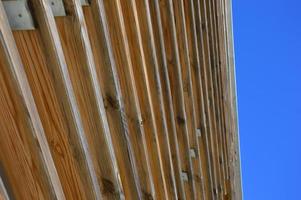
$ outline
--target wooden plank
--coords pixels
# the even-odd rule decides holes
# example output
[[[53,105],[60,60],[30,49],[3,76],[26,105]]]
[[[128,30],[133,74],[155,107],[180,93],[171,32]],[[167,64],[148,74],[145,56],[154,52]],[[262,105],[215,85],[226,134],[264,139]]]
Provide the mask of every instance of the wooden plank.
[[[175,23],[176,27],[177,38],[179,51],[179,59],[181,68],[183,88],[184,99],[184,103],[186,114],[190,149],[196,153],[196,157],[192,159],[193,172],[192,177],[194,179],[196,187],[196,199],[204,199],[204,185],[202,181],[201,166],[199,155],[200,155],[199,148],[199,142],[197,137],[196,116],[196,103],[194,97],[196,91],[192,87],[192,75],[191,62],[189,56],[188,42],[186,22],[184,10],[184,2],[181,0],[173,0],[174,16]]]
[[[162,169],[166,185],[167,194],[166,199],[177,199],[177,191],[176,187],[174,170],[173,168],[170,141],[168,134],[168,130],[166,118],[166,112],[164,106],[164,101],[163,97],[162,84],[160,78],[158,60],[156,54],[152,24],[150,13],[148,0],[143,1],[137,0],[139,1],[134,0],[133,5],[135,8],[135,15],[136,19],[139,23],[139,29],[138,29],[141,45],[143,49],[142,51],[144,55],[145,69],[145,77],[151,101],[151,107],[153,110],[152,118],[155,123],[157,131],[159,148],[161,156],[161,160],[163,169]],[[156,186],[156,180],[155,183]]]
[[[229,155],[228,140],[228,136],[229,134],[227,128],[228,124],[227,121],[226,100],[225,102],[226,96],[226,90],[227,86],[226,77],[227,60],[226,55],[227,55],[226,46],[225,24],[224,15],[224,7],[223,2],[224,1],[220,0],[217,6],[219,10],[218,18],[219,40],[219,50],[221,62],[220,72],[220,76],[222,100],[221,104],[222,107],[224,131],[225,131],[224,138],[224,150],[225,158],[226,174],[226,178],[228,181],[229,177]]]
[[[208,141],[207,124],[205,111],[204,104],[204,97],[202,85],[201,74],[201,65],[203,65],[201,58],[199,57],[199,53],[203,50],[200,48],[202,41],[199,41],[198,35],[196,34],[200,32],[199,26],[195,26],[199,23],[198,10],[199,4],[193,0],[188,1],[184,1],[184,4],[187,32],[189,55],[191,65],[192,77],[192,85],[194,92],[193,96],[195,104],[195,110],[196,124],[197,128],[200,132],[199,142],[200,156],[202,168],[202,176],[204,187],[203,191],[204,199],[212,199],[212,193],[211,184],[212,176],[210,171],[211,169],[211,165],[208,153]]]
[[[185,185],[185,194],[188,199],[192,199],[196,197],[195,180],[191,179],[194,173],[193,171],[192,162],[189,153],[190,146],[188,133],[188,129],[187,124],[188,122],[185,109],[183,91],[183,86],[181,69],[179,57],[178,46],[176,34],[176,24],[175,26],[173,7],[172,1],[167,0],[165,1],[160,1],[160,7],[162,27],[164,28],[163,37],[164,35],[165,48],[167,60],[167,65],[168,73],[170,80],[171,91],[175,116],[177,132],[177,135],[179,143],[180,154],[182,166],[182,171],[188,174],[188,181]]]
[[[0,13],[0,104],[0,135],[5,140],[0,140],[0,174],[6,188],[0,183],[0,196],[7,196],[5,190],[8,189],[9,198],[20,199],[71,199],[240,199],[241,195],[238,132],[236,110],[235,78],[230,0],[127,0],[105,0],[85,1],[84,7],[81,0],[61,0],[60,5],[66,15],[54,18],[51,8],[59,1],[28,0],[28,10],[35,22],[35,30],[19,30],[12,33],[4,14]],[[13,152],[13,157],[7,156]]]
[[[215,139],[217,151],[217,156],[216,154],[217,162],[217,166],[219,170],[218,185],[218,191],[220,198],[223,198],[224,173],[224,169],[222,165],[224,159],[223,158],[221,143],[222,134],[221,129],[219,116],[220,116],[218,105],[218,87],[217,83],[216,70],[218,67],[219,63],[219,59],[217,53],[217,43],[216,39],[214,23],[215,23],[215,16],[213,1],[209,0],[205,2],[206,4],[207,14],[209,41],[211,65],[211,69],[210,67],[209,72],[211,74],[212,82],[213,94],[213,98],[214,116],[217,137]]]
[[[229,86],[228,90],[229,100],[229,108],[228,112],[230,121],[229,120],[230,130],[229,134],[231,139],[228,141],[229,149],[229,157],[231,173],[230,177],[231,189],[232,198],[238,199],[242,199],[242,190],[240,168],[240,154],[238,125],[237,114],[237,110],[236,87],[235,73],[234,52],[233,41],[232,18],[232,0],[225,0],[224,3],[225,23],[226,41],[227,57],[226,55],[227,61],[227,72],[228,79],[227,79]]]
[[[217,61],[216,66],[214,69],[216,84],[217,92],[217,103],[218,115],[220,130],[220,138],[219,136],[220,144],[220,149],[221,153],[220,160],[220,164],[223,170],[222,171],[222,195],[226,197],[227,189],[226,183],[227,175],[227,164],[225,152],[225,139],[224,141],[225,132],[223,120],[223,110],[221,100],[222,102],[222,89],[221,80],[222,74],[220,73],[222,65],[220,47],[222,43],[219,36],[220,34],[218,27],[219,27],[218,15],[221,13],[218,9],[217,5],[218,1],[217,2],[213,1],[212,3],[211,1],[213,16],[213,28],[214,32],[215,48],[216,57]]]
[[[136,164],[135,166],[132,150],[132,145],[128,135],[128,124],[124,109],[124,102],[121,90],[121,84],[118,76],[114,57],[113,56],[113,52],[107,25],[106,17],[102,1],[93,1],[89,7],[84,7],[84,14],[88,29],[88,33],[91,41],[97,41],[92,43],[92,49],[94,56],[97,73],[102,91],[111,132],[113,143],[120,172],[120,175],[126,198],[131,199],[139,199],[142,195],[138,178]]]
[[[197,15],[196,19],[198,19],[197,27],[199,31],[197,31],[199,40],[199,50],[200,48],[199,54],[200,60],[202,60],[201,76],[203,93],[204,97],[204,103],[205,113],[207,124],[207,129],[206,133],[208,138],[207,149],[209,156],[210,160],[210,167],[212,176],[211,177],[211,186],[212,198],[216,198],[218,185],[217,181],[218,177],[217,173],[218,173],[216,156],[215,156],[217,152],[215,140],[216,132],[215,127],[214,114],[212,104],[212,91],[211,82],[208,70],[211,66],[209,46],[207,28],[207,21],[204,3],[205,2],[197,1],[197,12],[196,10]]]
[[[231,199],[233,195],[232,194],[231,188],[230,171],[231,166],[230,163],[230,153],[231,129],[231,125],[229,113],[232,113],[230,112],[228,99],[229,101],[229,90],[228,67],[227,59],[228,60],[227,56],[228,52],[227,47],[227,38],[225,24],[224,2],[223,1],[219,1],[219,5],[218,6],[220,10],[219,23],[218,28],[219,26],[220,38],[219,45],[220,45],[221,67],[220,71],[221,75],[222,93],[222,104],[223,120],[225,132],[224,141],[225,146],[223,147],[225,148],[224,152],[225,156],[226,176],[226,190],[225,199]]]
[[[159,74],[161,83],[162,91],[162,95],[164,104],[164,108],[166,113],[166,120],[168,131],[168,136],[170,141],[170,145],[172,156],[172,160],[175,176],[176,185],[177,189],[177,194],[179,199],[186,199],[184,191],[184,185],[183,181],[181,177],[182,169],[181,165],[179,145],[176,131],[175,116],[174,110],[172,104],[171,88],[168,74],[167,65],[167,59],[165,49],[162,26],[161,21],[161,16],[159,6],[159,1],[151,1],[147,0],[148,6],[149,7],[152,27],[152,30],[154,37],[155,53],[159,68]]]
[[[146,59],[143,48],[142,44],[142,40],[140,30],[139,22],[136,5],[135,1],[128,2],[126,1],[121,1],[122,12],[124,20],[126,33],[127,38],[129,47],[129,52],[131,59],[133,74],[137,91],[138,98],[140,106],[144,129],[146,137],[148,155],[150,159],[150,165],[152,172],[156,196],[156,198],[161,199],[167,199],[166,181],[164,177],[164,171],[162,162],[162,158],[160,154],[160,150],[157,126],[155,120],[154,108],[151,102],[151,94],[149,80],[148,82],[149,76],[146,64]]]
[[[33,31],[20,31],[14,33],[17,44],[33,94],[50,147],[62,184],[67,199],[100,199],[100,190],[97,182],[88,147],[75,99],[64,56],[53,16],[48,1],[30,1],[34,12],[31,12],[37,23],[37,29]]]
[[[133,152],[135,160],[135,164],[137,165],[139,180],[143,196],[142,198],[154,198],[156,194],[155,193],[152,172],[150,166],[149,157],[147,151],[147,146],[143,121],[139,99],[138,100],[137,88],[135,81],[130,52],[124,19],[122,12],[121,1],[117,0],[112,1],[104,1],[105,12],[107,16],[109,31],[111,39],[112,47],[116,63],[117,72],[121,83],[121,89],[124,102],[125,113],[128,120],[129,136],[132,143]]]
[[[0,166],[8,182],[12,185],[11,191],[16,199],[32,198],[43,199],[65,199],[60,181],[57,174],[45,135],[29,85],[24,72],[24,67],[22,63],[8,23],[2,3],[0,3],[0,27],[1,41],[0,50],[1,88],[0,96],[1,100],[0,131],[1,136],[0,145]]]
[[[120,199],[124,198],[122,186],[119,177],[119,171],[114,151],[105,109],[101,91],[98,80],[91,47],[81,6],[78,1],[70,0],[64,0],[65,9],[68,14],[66,17],[57,17],[56,22],[62,46],[74,91],[83,123],[83,127],[84,127],[96,173],[97,179],[101,189],[102,196],[107,199]]]
[[[208,53],[209,65],[207,65],[206,71],[208,79],[209,95],[209,105],[211,113],[213,130],[212,139],[213,146],[215,150],[214,153],[214,165],[216,168],[216,186],[214,190],[214,194],[215,194],[217,198],[222,198],[221,194],[222,174],[222,170],[219,161],[220,155],[219,138],[219,134],[220,134],[217,120],[217,116],[216,101],[215,97],[216,93],[215,88],[215,80],[213,74],[213,69],[215,68],[216,64],[216,60],[214,50],[213,36],[212,25],[212,17],[210,1],[209,0],[203,2],[203,8],[203,18],[206,22],[205,26],[206,36],[206,44]]]

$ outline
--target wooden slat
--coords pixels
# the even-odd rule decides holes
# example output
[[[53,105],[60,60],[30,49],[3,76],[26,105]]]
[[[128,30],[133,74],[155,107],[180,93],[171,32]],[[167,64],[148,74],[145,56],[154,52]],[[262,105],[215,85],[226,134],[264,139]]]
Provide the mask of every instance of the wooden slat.
[[[63,193],[61,184],[56,171],[50,152],[45,135],[29,85],[24,72],[24,67],[22,63],[3,8],[2,3],[0,3],[0,29],[1,39],[0,50],[1,88],[0,93],[1,101],[0,139],[0,167],[3,168],[5,175],[12,188],[15,198],[36,198],[51,199],[56,198],[61,199],[65,198]]]
[[[229,107],[227,111],[228,117],[229,118],[228,125],[230,126],[228,143],[229,147],[229,156],[230,176],[231,192],[232,198],[237,199],[243,198],[242,197],[241,181],[240,166],[239,139],[238,127],[237,112],[236,87],[235,74],[234,51],[233,43],[232,20],[232,9],[231,5],[232,1],[230,0],[225,0],[224,3],[225,36],[226,40],[227,76],[228,90],[226,94],[229,95],[227,99]]]
[[[4,179],[4,184],[0,184],[0,194],[6,197],[6,188],[11,199],[191,199],[241,199],[241,194],[238,131],[236,111],[236,94],[230,0],[95,0],[91,1],[71,0],[54,1],[50,0],[26,0],[28,14],[32,16],[35,25],[31,31],[20,30],[11,32],[2,7],[0,30],[1,35],[0,62],[0,135],[0,177]],[[6,12],[16,15],[15,20],[24,20],[23,15],[7,8]],[[55,9],[59,9],[66,14],[54,17]],[[15,157],[7,157],[12,153]]]
[[[207,141],[206,143],[209,156],[209,161],[211,173],[211,186],[212,198],[216,198],[218,185],[217,181],[218,179],[217,161],[215,156],[217,152],[215,140],[216,133],[215,129],[214,114],[212,106],[212,90],[210,78],[208,70],[211,66],[208,37],[207,28],[206,13],[206,9],[203,1],[197,1],[197,15],[198,23],[196,24],[198,28],[199,48],[199,52],[200,60],[202,60],[201,69],[201,73],[202,86],[204,98],[204,113],[205,111],[207,129],[206,133]]]
[[[218,169],[217,178],[218,184],[216,189],[218,198],[223,198],[223,193],[222,189],[224,172],[222,165],[221,167],[221,162],[223,162],[223,156],[221,152],[220,139],[222,134],[220,129],[219,122],[219,110],[217,105],[218,105],[217,83],[215,75],[215,69],[217,68],[218,64],[218,59],[216,49],[216,44],[214,30],[214,19],[213,6],[211,0],[206,0],[205,3],[207,18],[207,29],[209,46],[211,65],[208,69],[209,76],[211,80],[212,94],[212,98],[213,104],[212,102],[213,114],[213,120],[215,123],[215,131],[216,129],[215,135],[214,142],[215,140],[216,156],[215,154],[216,161],[216,165]]]
[[[189,153],[190,145],[189,140],[188,129],[187,124],[188,122],[185,109],[183,92],[183,88],[182,75],[179,57],[178,46],[176,32],[176,27],[174,19],[174,14],[172,1],[168,0],[160,1],[161,20],[163,28],[163,34],[164,38],[166,55],[167,59],[167,66],[170,82],[173,105],[175,116],[177,132],[177,135],[179,143],[180,156],[182,165],[182,171],[188,174],[188,181],[185,185],[185,191],[187,199],[191,199],[196,198],[196,194],[195,181],[192,177],[194,173],[193,171],[192,162]]]
[[[222,100],[221,104],[222,110],[223,116],[222,114],[223,120],[223,124],[225,133],[224,134],[224,152],[225,158],[226,174],[226,178],[228,182],[229,176],[229,156],[228,151],[229,153],[228,144],[228,133],[227,126],[228,124],[226,120],[227,120],[227,115],[225,102],[226,96],[226,90],[227,84],[225,74],[226,76],[227,61],[226,54],[227,56],[226,45],[226,40],[224,26],[225,26],[224,13],[224,8],[223,1],[221,0],[219,1],[218,2],[218,7],[220,14],[219,12],[218,17],[219,41],[219,45],[220,49],[219,49],[221,65],[220,68],[220,79]]]
[[[128,121],[129,137],[132,142],[133,155],[135,164],[137,167],[139,180],[143,196],[142,198],[155,198],[155,193],[152,172],[150,166],[149,157],[147,151],[147,146],[144,127],[143,126],[143,121],[140,104],[138,97],[137,88],[135,81],[131,57],[130,56],[130,51],[126,31],[124,19],[122,13],[121,1],[117,0],[112,1],[104,1],[105,13],[106,13],[113,52],[115,57],[118,76],[121,84],[121,89],[124,102],[125,115]]]
[[[194,97],[196,92],[193,87],[192,82],[192,70],[191,61],[189,56],[188,37],[188,30],[186,26],[186,20],[184,10],[184,2],[181,0],[174,0],[173,5],[175,13],[175,20],[177,37],[179,49],[179,54],[182,77],[183,86],[184,102],[187,119],[187,125],[188,129],[190,150],[194,150],[196,158],[192,158],[193,169],[194,175],[193,173],[192,177],[195,181],[196,187],[196,199],[204,199],[204,184],[202,180],[202,173],[200,158],[199,146],[199,142],[197,137],[196,114],[196,103]]]
[[[179,146],[176,131],[175,117],[174,110],[172,104],[172,100],[170,82],[168,74],[167,65],[167,59],[165,51],[165,45],[163,39],[163,32],[161,22],[161,16],[159,6],[159,1],[151,1],[147,0],[149,3],[148,7],[149,7],[150,14],[152,27],[152,31],[154,36],[155,55],[158,63],[159,69],[159,74],[161,83],[162,91],[162,95],[164,104],[164,108],[166,113],[166,120],[168,131],[168,137],[169,137],[172,156],[172,161],[174,169],[176,185],[177,189],[177,194],[179,199],[185,199],[184,186],[183,181],[181,177],[182,170],[181,165]]]
[[[97,76],[94,60],[81,6],[78,1],[70,0],[64,0],[66,12],[69,14],[65,17],[58,17],[56,21],[66,61],[69,71],[70,77],[74,90],[86,135],[88,140],[88,143],[99,183],[103,197],[109,199],[118,199],[124,197],[122,186],[118,176],[119,176],[119,171],[112,142],[104,104]]]
[[[131,59],[132,63],[133,77],[135,79],[135,83],[142,116],[144,130],[146,135],[147,151],[150,161],[150,165],[152,172],[156,197],[156,198],[161,199],[167,199],[166,186],[166,182],[164,178],[164,172],[162,164],[162,159],[160,154],[160,150],[157,127],[155,122],[155,118],[154,109],[151,103],[151,96],[150,85],[148,82],[149,76],[147,71],[146,60],[142,44],[142,40],[140,31],[140,27],[138,23],[138,16],[135,2],[119,1],[121,2],[122,12],[124,20],[126,33],[127,38],[129,47],[129,52]]]
[[[136,24],[138,22],[138,31],[140,39],[140,43],[144,57],[145,66],[144,69],[144,74],[146,81],[151,105],[152,113],[152,119],[155,123],[155,126],[157,130],[157,134],[159,149],[161,157],[162,167],[162,172],[164,176],[166,190],[167,194],[166,199],[177,199],[177,195],[174,171],[172,164],[170,141],[168,134],[167,124],[166,119],[166,112],[164,107],[164,103],[162,87],[159,71],[154,40],[152,24],[150,13],[148,0],[143,1],[135,0],[133,4],[135,11]],[[155,186],[161,180],[155,180]]]
[[[33,16],[37,22],[37,29],[33,31],[23,31],[15,32],[14,34],[29,81],[45,131],[62,184],[66,198],[96,199],[100,199],[100,193],[85,136],[78,111],[65,60],[55,23],[50,7],[46,1],[30,1],[33,9]]]
[[[217,2],[213,1],[211,3],[212,7],[213,23],[214,38],[216,59],[216,65],[214,68],[215,77],[216,85],[216,103],[218,113],[217,114],[218,123],[220,130],[219,128],[220,133],[219,138],[220,153],[219,164],[221,165],[222,171],[222,183],[221,188],[222,196],[225,196],[227,192],[226,191],[226,173],[227,167],[225,160],[226,158],[224,152],[224,129],[222,117],[223,115],[221,105],[221,93],[220,88],[221,90],[220,80],[221,74],[220,76],[219,72],[221,65],[221,60],[219,51],[220,47],[219,34],[218,29],[217,12]]]
[[[128,135],[128,123],[125,117],[124,104],[119,78],[117,74],[117,71],[111,43],[107,25],[106,16],[104,12],[103,1],[93,1],[90,7],[84,7],[84,14],[88,29],[90,40],[96,42],[92,42],[92,48],[95,60],[96,67],[104,100],[111,132],[113,143],[120,172],[121,180],[123,184],[126,199],[138,199],[142,195],[141,193],[140,184],[137,177],[137,170],[132,155],[132,145]]]
[[[200,131],[199,144],[200,155],[202,170],[203,191],[204,199],[212,199],[211,186],[210,182],[211,180],[211,175],[210,171],[211,167],[207,149],[208,142],[208,138],[206,133],[207,127],[206,116],[204,110],[204,96],[202,87],[201,74],[201,70],[200,68],[203,64],[199,54],[202,51],[201,46],[201,42],[198,37],[197,32],[200,32],[199,26],[196,26],[199,21],[198,10],[199,4],[193,0],[188,1],[184,1],[185,16],[186,22],[188,43],[189,57],[191,66],[192,76],[192,85],[194,93],[193,98],[194,98],[195,106],[196,128]]]

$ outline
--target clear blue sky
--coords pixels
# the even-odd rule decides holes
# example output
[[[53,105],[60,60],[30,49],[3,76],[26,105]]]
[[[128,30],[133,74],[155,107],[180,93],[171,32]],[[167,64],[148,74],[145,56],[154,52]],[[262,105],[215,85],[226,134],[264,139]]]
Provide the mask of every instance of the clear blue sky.
[[[301,190],[301,0],[233,0],[233,15],[237,81],[240,137],[244,200],[301,200]]]

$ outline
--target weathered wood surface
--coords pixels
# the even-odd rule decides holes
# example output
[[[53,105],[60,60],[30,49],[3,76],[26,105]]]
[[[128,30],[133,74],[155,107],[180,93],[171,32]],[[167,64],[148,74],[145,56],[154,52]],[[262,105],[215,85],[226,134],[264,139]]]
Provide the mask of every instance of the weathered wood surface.
[[[2,5],[1,3],[0,8],[0,83],[1,92],[0,97],[1,108],[0,115],[0,176],[2,174],[7,178],[7,182],[12,186],[11,189],[15,198],[22,199],[38,198],[47,199],[51,199],[55,198],[64,199],[64,195],[61,186],[53,161],[41,122],[24,70],[19,54]],[[3,182],[1,177],[1,184],[3,187]]]
[[[69,15],[66,17],[60,17],[56,19],[57,26],[70,77],[74,90],[75,95],[77,99],[79,109],[90,150],[96,173],[103,196],[108,199],[117,199],[123,196],[123,190],[118,176],[119,172],[117,165],[105,109],[101,91],[99,85],[91,47],[81,6],[78,1],[69,0],[64,1],[66,11]],[[106,162],[106,166],[102,164]]]
[[[96,0],[88,1],[88,5],[82,6],[80,0],[62,0],[66,16],[54,17],[50,6],[57,1],[45,0],[28,0],[28,9],[35,22],[35,30],[11,30],[4,9],[0,1],[0,159],[0,199],[183,199],[241,199],[238,133],[236,107],[235,81],[230,0]]]

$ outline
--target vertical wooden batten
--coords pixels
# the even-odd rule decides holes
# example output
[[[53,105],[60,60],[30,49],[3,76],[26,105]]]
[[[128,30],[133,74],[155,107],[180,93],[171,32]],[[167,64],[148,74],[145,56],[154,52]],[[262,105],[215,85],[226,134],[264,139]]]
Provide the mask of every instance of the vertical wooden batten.
[[[159,199],[164,199],[168,198],[166,188],[166,181],[164,177],[165,172],[163,168],[162,158],[160,152],[160,150],[157,125],[155,119],[154,108],[151,102],[151,90],[149,82],[149,76],[147,69],[146,61],[144,50],[142,44],[142,38],[140,31],[140,27],[137,13],[136,2],[132,1],[131,2],[121,1],[121,5],[125,26],[129,48],[129,53],[132,64],[133,76],[135,83],[136,87],[141,111],[142,121],[144,129],[146,140],[147,148],[147,152],[150,162],[150,167],[152,171],[153,180],[155,184],[154,185],[156,196]]]
[[[110,34],[108,28],[107,17],[105,13],[103,1],[93,1],[90,7],[84,7],[84,12],[90,39],[97,42],[92,43],[92,48],[101,88],[104,96],[105,106],[108,116],[109,123],[111,130],[112,137],[122,181],[126,199],[138,199],[142,197],[142,193],[140,183],[138,177],[138,170],[133,155],[133,150],[132,143],[129,137],[129,128],[128,120],[125,113],[125,106],[124,99],[121,87],[121,81],[119,78],[115,58],[113,52]]]
[[[242,199],[241,189],[235,79],[232,28],[231,0],[0,0],[0,199],[105,199],[148,200],[175,199],[188,200],[192,199],[217,200]]]
[[[51,155],[43,127],[25,74],[23,65],[18,51],[1,1],[0,6],[0,23],[1,45],[0,50],[1,64],[0,68],[1,84],[1,120],[0,131],[1,137],[0,152],[0,166],[4,170],[9,183],[13,186],[12,191],[15,198],[24,198],[65,199],[61,184]],[[2,179],[0,184],[3,186]]]
[[[215,150],[214,162],[217,169],[216,171],[217,177],[217,184],[214,190],[214,194],[219,198],[223,198],[222,192],[223,176],[223,169],[220,163],[223,161],[223,157],[221,153],[220,142],[220,138],[221,132],[219,124],[219,116],[218,112],[219,112],[217,105],[218,105],[216,83],[215,70],[218,65],[218,60],[216,52],[216,46],[214,34],[214,24],[213,26],[214,17],[212,11],[213,8],[211,0],[207,0],[204,2],[205,18],[207,22],[206,27],[207,32],[208,40],[207,39],[208,44],[210,64],[207,69],[209,80],[209,87],[211,87],[210,104],[211,109],[212,113],[212,122],[214,122],[213,127],[214,127],[213,142]]]
[[[140,40],[142,50],[145,62],[144,69],[144,74],[146,81],[148,89],[149,97],[152,110],[152,120],[154,121],[157,132],[157,138],[160,153],[161,157],[162,167],[162,172],[164,177],[166,190],[167,194],[166,199],[177,199],[177,191],[176,187],[174,170],[173,166],[172,157],[169,134],[168,133],[173,131],[171,130],[169,131],[167,126],[166,113],[164,106],[164,101],[163,97],[162,84],[160,78],[159,69],[154,40],[152,23],[151,18],[148,0],[141,1],[139,0],[135,0],[133,3],[135,16],[138,29],[137,29]]]
[[[63,188],[66,198],[96,199],[100,199],[100,192],[91,158],[81,120],[69,76],[63,52],[57,30],[52,12],[48,1],[29,1],[33,17],[36,21],[37,27],[34,31],[15,31],[14,35],[25,69],[41,119],[57,170],[62,183]]]
[[[149,158],[147,151],[147,147],[145,131],[143,124],[143,121],[140,104],[138,97],[137,88],[134,76],[133,67],[125,25],[124,18],[122,14],[122,9],[120,0],[115,0],[113,1],[104,1],[104,6],[108,24],[114,58],[115,58],[117,72],[121,85],[121,90],[124,101],[125,115],[127,119],[129,132],[128,136],[132,143],[134,163],[137,167],[137,172],[142,193],[142,198],[155,198],[155,194],[153,178]]]
[[[204,102],[205,101],[204,96],[203,85],[201,77],[201,67],[203,67],[203,58],[200,53],[203,51],[202,42],[198,36],[198,33],[200,33],[200,28],[199,7],[199,3],[192,0],[189,1],[184,1],[185,14],[187,22],[187,29],[189,56],[192,68],[192,86],[195,92],[193,97],[195,100],[196,123],[196,127],[199,132],[198,141],[199,139],[199,148],[203,183],[204,199],[213,199],[212,195],[211,182],[212,178],[211,171],[211,165],[209,157],[208,144],[208,127]]]
[[[179,57],[177,37],[176,34],[176,27],[174,17],[173,4],[171,0],[165,0],[160,2],[159,6],[161,14],[161,21],[163,29],[163,34],[165,46],[168,73],[170,81],[171,90],[173,105],[175,116],[177,135],[179,143],[180,155],[182,167],[182,171],[188,174],[188,181],[184,183],[186,196],[189,200],[190,199],[196,198],[195,180],[191,179],[194,173],[193,171],[192,162],[189,153],[190,146],[189,139],[187,123],[188,123],[186,113],[184,102],[183,89],[182,75]]]
[[[191,157],[193,169],[192,179],[194,180],[196,187],[196,199],[203,199],[204,197],[203,185],[201,171],[201,165],[199,157],[199,142],[197,137],[196,116],[196,103],[194,99],[195,92],[193,89],[192,81],[191,64],[189,57],[188,41],[186,25],[186,20],[184,10],[184,2],[181,0],[173,0],[174,17],[176,28],[177,37],[179,49],[179,58],[181,69],[183,86],[184,104],[187,118],[187,122],[190,150],[196,155],[193,157]]]
[[[178,139],[176,131],[176,119],[173,106],[171,88],[170,81],[168,73],[167,64],[167,59],[165,50],[165,46],[163,34],[163,30],[159,4],[159,1],[152,1],[146,0],[149,2],[148,6],[150,14],[150,22],[152,26],[152,33],[154,38],[155,58],[158,62],[159,74],[160,79],[163,93],[162,92],[162,96],[164,104],[164,108],[166,113],[166,119],[168,131],[168,135],[170,142],[173,166],[175,175],[175,179],[177,190],[177,195],[179,199],[186,199],[184,189],[184,182],[182,178],[182,166],[180,156],[180,152]]]
[[[201,66],[201,76],[202,84],[204,95],[204,101],[205,113],[207,124],[207,130],[206,132],[208,140],[207,147],[207,151],[209,151],[209,160],[212,177],[211,175],[211,186],[212,198],[217,198],[218,192],[219,169],[218,164],[217,156],[216,156],[218,152],[216,140],[217,131],[216,128],[215,116],[215,112],[213,104],[213,97],[212,78],[210,73],[210,69],[212,65],[211,62],[211,56],[209,48],[210,48],[208,38],[208,28],[207,26],[208,22],[206,16],[206,11],[205,2],[201,1],[197,1],[198,6],[198,21],[197,26],[199,30],[198,34],[200,47],[198,48],[202,51],[199,52],[200,57],[203,62]]]
[[[96,172],[97,177],[101,190],[102,196],[108,199],[123,199],[124,197],[122,186],[120,181],[120,177],[112,141],[101,91],[98,80],[91,47],[81,6],[77,0],[65,0],[64,3],[67,16],[63,17],[57,17],[56,22],[70,76],[71,81],[73,85],[75,95],[77,99],[78,105],[91,153],[92,158]]]

